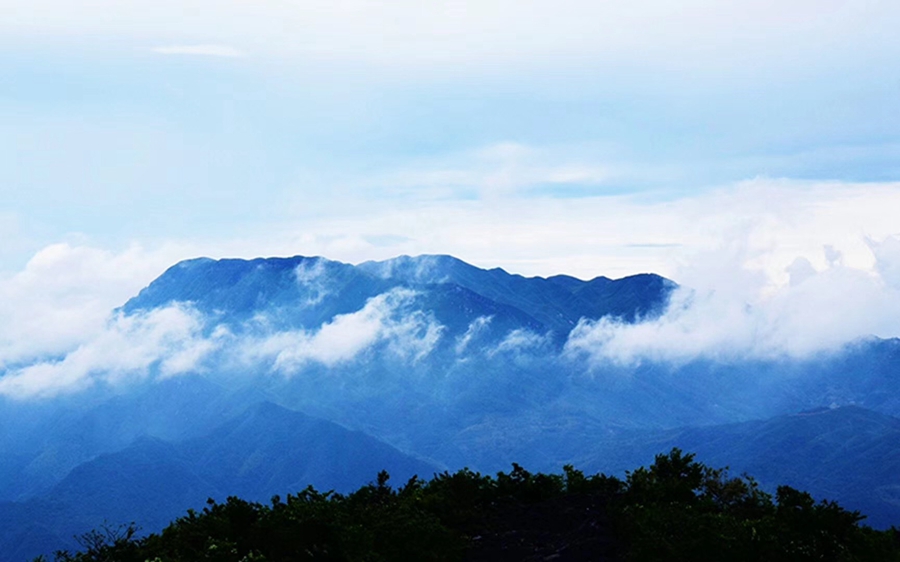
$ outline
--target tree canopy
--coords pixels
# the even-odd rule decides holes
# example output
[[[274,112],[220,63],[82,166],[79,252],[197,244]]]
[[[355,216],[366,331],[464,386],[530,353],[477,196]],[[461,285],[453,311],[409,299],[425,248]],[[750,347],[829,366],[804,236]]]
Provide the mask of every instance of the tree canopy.
[[[372,483],[346,495],[308,489],[262,504],[231,497],[220,503],[210,499],[202,511],[191,510],[160,532],[140,537],[134,525],[100,528],[80,537],[81,552],[56,552],[55,562],[171,562],[406,561],[555,560],[716,561],[900,561],[900,544],[897,530],[877,531],[860,524],[865,517],[829,501],[816,502],[809,494],[783,485],[770,496],[750,476],[732,476],[726,469],[706,467],[691,455],[677,449],[658,455],[652,465],[627,473],[624,479],[603,475],[587,475],[567,465],[561,474],[531,473],[515,463],[511,471],[489,476],[466,469],[438,474],[426,481],[415,477],[394,489],[384,471]]]

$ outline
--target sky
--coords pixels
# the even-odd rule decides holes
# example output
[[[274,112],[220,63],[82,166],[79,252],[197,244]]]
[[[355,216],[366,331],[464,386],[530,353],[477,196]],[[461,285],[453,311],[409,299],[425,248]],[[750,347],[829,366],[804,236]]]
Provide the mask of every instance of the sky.
[[[434,2],[171,0],[0,0],[0,315],[3,346],[25,345],[16,336],[22,329],[70,343],[173,263],[196,256],[318,255],[354,263],[404,254],[449,253],[474,264],[529,275],[622,276],[651,270],[693,287],[715,287],[741,301],[770,302],[796,284],[800,274],[831,279],[844,269],[873,283],[876,291],[894,290],[892,251],[900,234],[900,5],[890,1],[785,0],[476,1]],[[900,336],[900,326],[877,324],[854,331]]]

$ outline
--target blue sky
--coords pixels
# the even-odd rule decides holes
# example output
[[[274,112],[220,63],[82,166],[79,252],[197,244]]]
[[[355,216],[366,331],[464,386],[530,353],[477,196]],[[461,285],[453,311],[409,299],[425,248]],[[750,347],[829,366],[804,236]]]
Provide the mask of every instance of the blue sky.
[[[652,270],[690,287],[689,306],[633,328],[599,323],[580,335],[582,344],[627,362],[641,355],[669,358],[732,349],[735,353],[803,355],[869,335],[900,337],[900,3],[884,1],[805,0],[455,1],[434,2],[173,0],[3,0],[0,38],[0,368],[50,354],[58,357],[109,339],[111,312],[177,260],[199,256],[320,255],[353,263],[405,254],[450,253],[477,265],[531,275],[620,276]]]
[[[683,223],[704,224],[707,218],[671,220],[669,204],[699,207],[727,196],[743,201],[748,181],[779,192],[807,193],[810,202],[893,189],[900,172],[900,42],[894,37],[900,9],[888,2],[736,1],[541,2],[318,2],[80,2],[6,0],[0,27],[0,234],[0,270],[14,276],[42,249],[60,243],[119,254],[136,245],[159,256],[159,265],[193,255],[320,254],[351,262],[406,253],[452,253],[476,263],[531,274],[621,275],[649,269],[676,277],[710,232],[686,233]],[[871,268],[863,237],[882,239],[899,231],[887,217],[837,226],[834,235],[809,232],[798,254],[824,265],[819,249],[830,243]],[[548,226],[540,246],[527,241],[531,223]],[[886,214],[882,197],[870,212]],[[638,215],[633,227],[617,218]],[[786,254],[770,270],[784,270]]]

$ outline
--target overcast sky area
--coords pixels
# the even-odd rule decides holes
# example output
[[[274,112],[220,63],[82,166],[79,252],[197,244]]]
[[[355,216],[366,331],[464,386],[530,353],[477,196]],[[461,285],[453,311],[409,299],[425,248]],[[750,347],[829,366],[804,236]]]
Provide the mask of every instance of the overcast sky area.
[[[844,269],[861,279],[893,307],[900,282],[900,108],[900,3],[874,0],[697,0],[428,2],[172,0],[0,0],[0,292],[3,323],[47,325],[33,310],[69,311],[56,330],[82,332],[176,261],[194,256],[318,255],[353,263],[405,254],[448,253],[477,265],[530,275],[622,276],[647,271],[751,301],[774,298],[808,277],[840,278]],[[856,331],[900,336],[900,326],[881,320]]]

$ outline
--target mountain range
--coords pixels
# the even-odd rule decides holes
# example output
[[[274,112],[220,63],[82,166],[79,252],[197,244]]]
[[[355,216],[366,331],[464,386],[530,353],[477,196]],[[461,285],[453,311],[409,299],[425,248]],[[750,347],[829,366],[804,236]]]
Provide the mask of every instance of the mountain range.
[[[16,560],[73,544],[71,537],[104,523],[135,522],[152,532],[189,508],[201,508],[206,499],[237,495],[259,501],[307,487],[347,491],[374,479],[379,470],[389,470],[394,482],[465,466],[490,473],[518,463],[535,470],[556,470],[568,462],[583,470],[621,474],[676,446],[696,453],[703,462],[753,474],[767,490],[783,482],[862,510],[877,527],[900,525],[900,438],[900,341],[866,339],[821,356],[806,358],[698,358],[678,363],[649,359],[632,363],[591,361],[571,346],[573,334],[590,322],[642,323],[664,315],[677,284],[654,274],[584,280],[562,275],[526,278],[497,269],[484,270],[449,256],[404,257],[355,265],[301,256],[247,260],[194,259],[176,264],[113,313],[108,324],[127,360],[92,352],[91,367],[77,371],[79,385],[50,394],[0,396],[0,550]],[[69,372],[72,353],[64,357],[35,358],[33,363]],[[28,374],[26,365],[0,375],[0,379]]]

